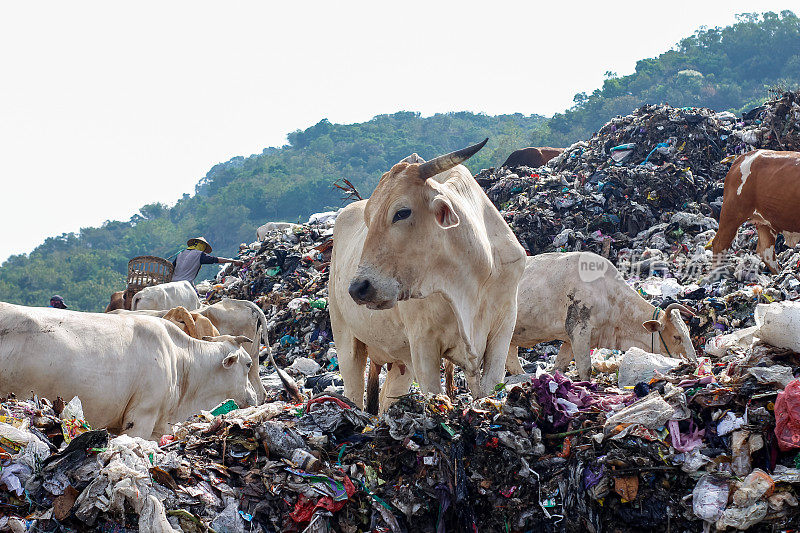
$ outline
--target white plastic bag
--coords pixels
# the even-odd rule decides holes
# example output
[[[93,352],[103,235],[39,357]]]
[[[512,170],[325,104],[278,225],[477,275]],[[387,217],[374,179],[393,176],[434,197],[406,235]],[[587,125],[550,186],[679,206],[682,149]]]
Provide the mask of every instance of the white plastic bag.
[[[639,348],[633,347],[625,352],[619,367],[619,387],[633,386],[642,381],[647,382],[654,377],[656,370],[663,374],[676,367],[682,362],[681,360],[647,352]]]
[[[714,476],[706,474],[699,479],[692,493],[692,507],[695,515],[705,521],[710,522],[715,522],[722,514],[725,509],[729,495],[729,483],[724,479],[718,478]]]
[[[754,314],[757,328],[754,334],[763,341],[776,347],[790,349],[796,352],[800,352],[800,302],[785,301],[768,304],[758,304]]]
[[[642,399],[610,416],[606,421],[603,429],[607,432],[618,424],[638,424],[651,429],[657,429],[663,426],[671,419],[675,412],[674,408],[669,405],[661,396],[658,392],[654,391]]]

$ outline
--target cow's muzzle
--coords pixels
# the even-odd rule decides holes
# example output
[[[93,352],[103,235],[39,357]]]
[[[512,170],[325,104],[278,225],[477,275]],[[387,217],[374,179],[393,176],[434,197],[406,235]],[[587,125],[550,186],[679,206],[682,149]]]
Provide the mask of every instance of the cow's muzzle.
[[[351,283],[348,290],[350,295],[357,304],[366,304],[374,301],[377,292],[375,286],[371,283],[369,279],[361,277],[363,278],[355,278]]]
[[[350,284],[348,291],[353,300],[360,305],[365,305],[368,309],[379,310],[388,309],[394,306],[396,302],[396,298],[388,298],[382,297],[382,293],[380,293],[374,283],[365,277],[357,277]]]

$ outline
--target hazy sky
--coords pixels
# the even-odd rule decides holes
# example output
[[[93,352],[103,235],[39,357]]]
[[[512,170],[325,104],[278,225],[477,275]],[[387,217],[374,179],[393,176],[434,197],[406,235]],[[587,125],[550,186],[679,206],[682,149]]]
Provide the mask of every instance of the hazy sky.
[[[0,213],[0,262],[15,253],[30,252],[47,237],[102,224],[106,220],[127,220],[144,204],[160,201],[171,205],[184,193],[193,193],[195,183],[216,163],[285,144],[287,132],[308,127],[324,118],[341,123],[362,122],[378,114],[409,110],[427,115],[459,109],[487,113],[551,114],[568,108],[575,93],[601,86],[605,70],[631,74],[638,59],[656,56],[701,27],[733,24],[737,12],[791,9],[793,2],[727,0],[723,2],[536,2],[472,1],[268,2],[63,2],[0,2],[0,182],[3,191]]]

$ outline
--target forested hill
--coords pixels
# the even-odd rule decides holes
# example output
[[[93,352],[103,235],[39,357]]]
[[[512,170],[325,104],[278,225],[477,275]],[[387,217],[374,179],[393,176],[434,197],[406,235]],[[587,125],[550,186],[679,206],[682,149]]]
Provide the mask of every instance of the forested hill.
[[[237,157],[213,167],[199,183],[193,196],[186,195],[171,207],[160,204],[145,205],[128,221],[109,221],[99,228],[90,228],[48,239],[28,255],[13,256],[0,267],[0,301],[33,305],[47,305],[51,294],[62,294],[70,308],[102,312],[112,291],[123,289],[128,259],[140,255],[155,255],[167,258],[179,250],[190,236],[204,235],[213,245],[215,254],[230,256],[236,252],[240,243],[255,241],[255,228],[269,220],[305,221],[312,212],[342,207],[342,192],[331,185],[335,181],[346,177],[364,194],[370,194],[382,173],[414,151],[427,159],[468,145],[488,137],[491,141],[470,163],[471,171],[500,164],[510,151],[525,144],[528,137],[543,121],[544,117],[519,115],[489,116],[467,113],[451,113],[422,118],[418,113],[402,112],[391,115],[381,115],[361,124],[339,125],[323,120],[311,128],[289,134],[289,144],[281,148],[267,148],[262,153],[248,157]],[[197,279],[213,275],[217,267],[205,267]]]
[[[645,103],[668,103],[676,107],[692,106],[741,112],[760,105],[765,99],[769,88],[791,89],[800,85],[800,20],[791,10],[779,13],[739,14],[737,24],[722,28],[701,29],[681,41],[672,49],[656,57],[638,61],[634,73],[621,77],[610,71],[603,86],[589,94],[584,92],[574,96],[575,105],[564,113],[555,115],[542,130],[535,132],[534,140],[541,144],[564,146],[578,139],[585,139],[615,115],[626,114]]]
[[[50,238],[28,255],[13,256],[0,267],[0,301],[45,306],[53,293],[62,294],[72,309],[102,311],[111,292],[122,288],[128,259],[138,255],[172,256],[190,236],[204,235],[221,255],[234,255],[240,243],[253,241],[256,227],[268,220],[304,220],[310,213],[341,206],[341,192],[331,186],[336,179],[349,178],[362,193],[369,194],[382,173],[400,159],[415,151],[426,159],[490,137],[489,144],[468,163],[472,171],[500,164],[513,149],[531,145],[563,146],[588,137],[612,116],[628,113],[643,103],[667,102],[676,106],[705,106],[720,110],[741,110],[765,101],[770,87],[796,88],[800,83],[800,20],[789,11],[779,14],[743,15],[734,26],[700,30],[657,58],[639,60],[634,74],[618,77],[611,72],[601,89],[576,95],[574,107],[547,120],[539,116],[508,115],[490,116],[462,112],[423,117],[410,111],[378,116],[363,124],[341,125],[322,120],[311,128],[289,134],[288,145],[216,165],[198,182],[195,195],[185,195],[172,206],[149,204],[128,221],[110,221],[99,227]],[[211,266],[199,276],[212,275]]]

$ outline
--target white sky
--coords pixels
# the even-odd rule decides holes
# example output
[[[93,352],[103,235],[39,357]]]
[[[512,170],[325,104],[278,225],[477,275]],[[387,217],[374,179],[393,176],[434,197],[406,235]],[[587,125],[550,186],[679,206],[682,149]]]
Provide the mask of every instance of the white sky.
[[[462,110],[488,113],[552,114],[571,106],[573,94],[598,88],[607,69],[622,75],[631,73],[638,59],[656,56],[701,26],[731,25],[739,12],[791,9],[793,2],[758,1],[588,2],[479,1],[241,2],[63,2],[0,2],[0,262],[12,254],[30,252],[47,237],[102,224],[106,220],[128,220],[142,205],[158,201],[172,205],[216,163],[286,143],[286,133],[308,127],[323,118],[342,123],[362,122],[378,114],[407,110],[428,114]]]

